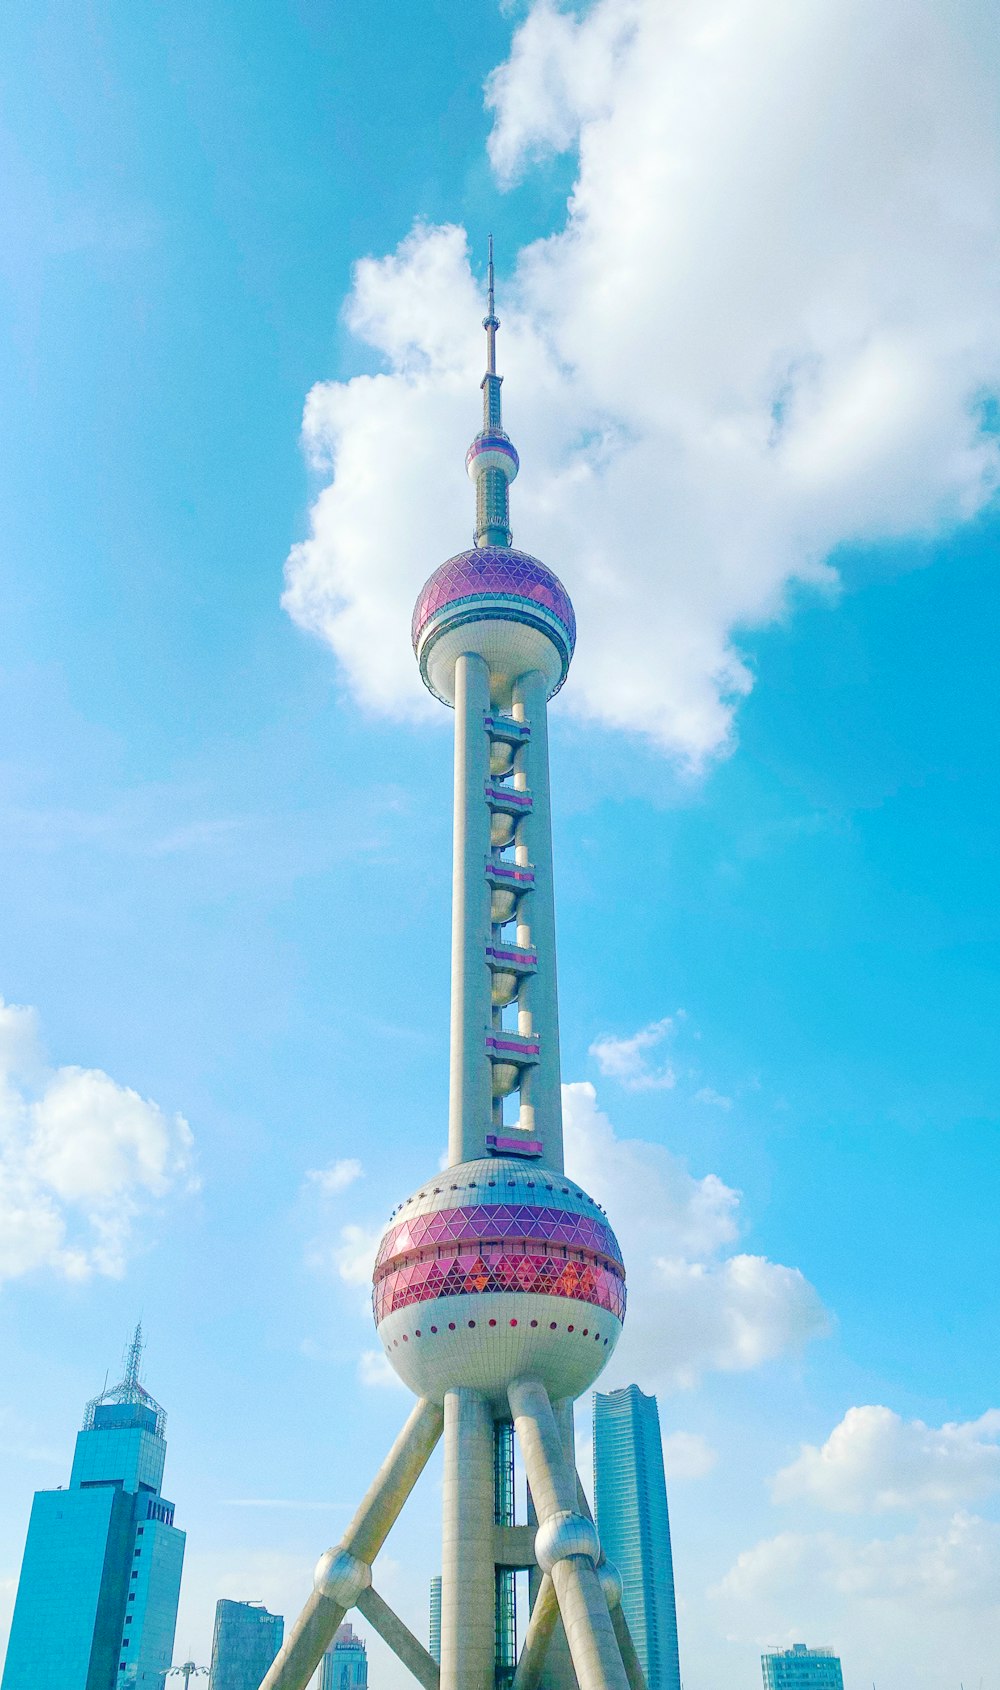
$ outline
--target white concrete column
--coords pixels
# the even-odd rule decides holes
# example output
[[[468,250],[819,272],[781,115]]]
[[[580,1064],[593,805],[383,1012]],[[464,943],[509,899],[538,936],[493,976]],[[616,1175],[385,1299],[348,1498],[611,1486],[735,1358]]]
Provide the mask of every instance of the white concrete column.
[[[573,1665],[581,1690],[629,1690],[629,1684],[606,1601],[590,1550],[565,1545],[591,1545],[594,1557],[598,1552],[595,1528],[577,1508],[576,1470],[566,1460],[559,1429],[545,1387],[537,1380],[517,1380],[510,1386],[508,1395],[534,1503],[541,1524],[536,1542],[539,1562],[551,1574]]]
[[[382,1545],[440,1437],[444,1418],[441,1406],[422,1399],[415,1406],[337,1549],[329,1551],[318,1562],[314,1589],[286,1641],[263,1680],[260,1690],[304,1690],[346,1613],[371,1581],[371,1562]]]
[[[483,791],[489,774],[489,741],[482,722],[490,704],[488,666],[477,654],[462,654],[455,663],[454,825],[451,1032],[449,1119],[449,1160],[452,1165],[482,1157],[492,1120],[492,1074],[484,1040],[492,1022],[491,981],[486,955],[490,934],[490,890],[485,871],[490,851],[490,815]]]
[[[529,1623],[511,1690],[536,1690],[541,1682],[542,1674],[559,1615],[555,1590],[550,1574],[543,1574],[541,1578],[532,1605]]]
[[[648,1690],[642,1666],[637,1653],[625,1615],[621,1606],[617,1605],[611,1611],[611,1617],[629,1684],[630,1690]]]
[[[577,1682],[569,1652],[563,1622],[557,1615],[549,1634],[542,1630],[535,1644],[535,1661],[543,1656],[537,1667],[532,1661],[525,1666],[528,1678],[540,1669],[541,1690],[578,1690]],[[561,1438],[565,1459],[575,1467],[575,1432],[572,1399],[563,1399],[552,1403],[552,1410]],[[542,1592],[548,1585],[552,1601],[558,1606],[550,1575],[543,1575],[536,1565],[529,1574],[529,1587],[532,1603],[532,1624],[534,1623],[535,1603],[540,1600]],[[529,1486],[528,1491],[529,1520],[537,1526],[538,1518]],[[540,1629],[546,1624],[545,1608],[539,1614]],[[516,1682],[513,1690],[521,1690]],[[530,1638],[526,1637],[525,1651]]]
[[[547,728],[547,684],[540,671],[531,671],[513,682],[513,715],[530,723],[531,735],[525,751],[532,810],[518,825],[517,845],[527,847],[527,857],[535,869],[535,883],[523,906],[537,958],[536,972],[525,980],[518,1007],[529,1014],[540,1043],[539,1061],[532,1067],[525,1096],[532,1113],[534,1133],[542,1144],[544,1164],[559,1171],[563,1170],[563,1146],[552,843]]]
[[[358,1609],[425,1690],[439,1690],[440,1680],[439,1667],[429,1652],[376,1591],[370,1586],[360,1594],[357,1603]]]
[[[494,1439],[492,1410],[484,1397],[471,1389],[459,1388],[446,1393],[445,1404],[442,1557],[441,1642],[441,1690],[493,1690],[495,1605],[494,1524]]]

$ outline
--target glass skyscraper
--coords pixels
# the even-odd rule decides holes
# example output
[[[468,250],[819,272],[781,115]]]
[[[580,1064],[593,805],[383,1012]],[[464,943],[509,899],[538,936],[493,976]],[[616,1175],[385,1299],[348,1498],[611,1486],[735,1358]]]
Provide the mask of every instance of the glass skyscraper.
[[[672,1554],[659,1418],[655,1396],[646,1396],[635,1384],[608,1394],[594,1393],[594,1459],[596,1515],[601,1544],[608,1559],[618,1570],[623,1582],[623,1608],[650,1690],[680,1690],[680,1680]]]
[[[216,1606],[209,1690],[257,1690],[282,1645],[284,1630],[284,1616],[271,1614],[262,1603],[220,1599]]]
[[[174,1506],[160,1494],[166,1451],[164,1412],[138,1381],[143,1339],[138,1327],[128,1350],[123,1381],[88,1404],[83,1429],[78,1434],[69,1487],[34,1494],[1,1690],[161,1690],[172,1657],[185,1537],[173,1524]]]
[[[438,1574],[431,1577],[429,1597],[429,1653],[440,1667],[441,1647],[441,1621],[442,1575]]]
[[[787,1648],[770,1650],[761,1657],[764,1690],[843,1690],[842,1666],[839,1657],[829,1648],[809,1647],[803,1643],[797,1643]]]
[[[365,1641],[354,1633],[352,1625],[348,1622],[339,1626],[332,1643],[322,1658],[319,1690],[367,1690],[367,1656]]]

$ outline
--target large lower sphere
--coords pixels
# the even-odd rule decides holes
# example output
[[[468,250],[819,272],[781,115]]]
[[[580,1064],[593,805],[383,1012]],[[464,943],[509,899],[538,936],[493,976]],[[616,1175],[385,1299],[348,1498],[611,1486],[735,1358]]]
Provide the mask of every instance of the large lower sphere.
[[[521,1376],[539,1378],[553,1399],[578,1397],[594,1383],[618,1343],[625,1311],[624,1267],[619,1247],[601,1207],[567,1176],[517,1157],[476,1160],[443,1171],[397,1208],[382,1238],[374,1273],[373,1308],[379,1338],[390,1364],[415,1394],[440,1402],[449,1388],[471,1386],[502,1406],[510,1382]]]

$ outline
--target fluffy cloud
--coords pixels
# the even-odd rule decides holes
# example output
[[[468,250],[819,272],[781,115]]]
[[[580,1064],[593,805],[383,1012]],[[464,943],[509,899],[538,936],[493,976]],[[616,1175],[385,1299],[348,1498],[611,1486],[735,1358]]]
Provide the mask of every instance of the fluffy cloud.
[[[325,1169],[307,1171],[307,1180],[321,1190],[324,1195],[336,1195],[345,1190],[364,1174],[361,1162],[356,1158],[344,1158],[335,1160]]]
[[[132,1225],[145,1200],[163,1197],[188,1168],[192,1141],[189,1127],[181,1115],[168,1116],[156,1105],[99,1071],[70,1066],[52,1069],[43,1062],[35,1010],[0,1003],[0,1282],[44,1267],[76,1280],[95,1272],[115,1276],[124,1272]]]
[[[575,148],[579,165],[563,228],[518,253],[500,289],[507,417],[525,464],[513,497],[517,539],[563,574],[577,604],[582,635],[566,707],[606,725],[644,733],[695,765],[728,743],[735,705],[752,684],[738,632],[782,614],[793,582],[832,592],[837,548],[950,528],[992,498],[1000,465],[988,398],[1000,382],[1000,168],[994,114],[1000,40],[977,0],[854,0],[799,6],[788,0],[599,0],[580,14],[538,0],[515,32],[508,60],[490,78],[491,160],[501,182],[511,180],[548,152]],[[472,515],[461,455],[475,425],[482,299],[471,278],[463,230],[417,226],[392,257],[359,263],[346,317],[355,334],[384,359],[384,374],[316,386],[306,406],[305,443],[330,479],[313,506],[311,535],[289,557],[285,605],[296,620],[330,641],[358,698],[377,710],[419,709],[421,696],[405,632],[421,579],[465,541]]]
[[[703,1477],[715,1467],[719,1455],[703,1435],[684,1431],[675,1431],[663,1437],[663,1452],[668,1487],[676,1480],[691,1480]]]
[[[995,1597],[1000,1574],[1000,1528],[996,1523],[958,1512],[947,1524],[885,1539],[854,1540],[831,1533],[783,1533],[744,1551],[711,1594],[728,1635],[748,1648],[803,1639],[835,1639],[847,1672],[883,1683],[932,1690],[941,1683],[942,1662],[946,1662],[949,1676],[972,1681],[994,1669],[1000,1645],[1000,1610]]]
[[[1000,1410],[991,1410],[975,1421],[931,1427],[918,1420],[907,1421],[886,1407],[871,1405],[851,1408],[821,1447],[804,1444],[797,1459],[778,1473],[772,1485],[775,1502],[803,1499],[837,1512],[859,1512],[930,1506],[954,1507],[994,1492],[1000,1484]]]
[[[629,1090],[670,1089],[676,1084],[676,1074],[669,1062],[651,1066],[647,1053],[656,1049],[669,1037],[674,1027],[674,1018],[667,1017],[644,1027],[634,1034],[623,1038],[606,1035],[595,1041],[590,1048],[602,1075],[617,1079]]]
[[[630,1307],[625,1332],[609,1371],[609,1378],[641,1376],[650,1388],[693,1386],[705,1370],[742,1371],[794,1350],[828,1329],[828,1320],[817,1293],[800,1271],[755,1255],[725,1253],[738,1236],[739,1194],[712,1174],[696,1180],[668,1150],[647,1141],[620,1139],[598,1104],[593,1085],[583,1082],[563,1086],[567,1170],[606,1207],[623,1249],[630,1288]]]

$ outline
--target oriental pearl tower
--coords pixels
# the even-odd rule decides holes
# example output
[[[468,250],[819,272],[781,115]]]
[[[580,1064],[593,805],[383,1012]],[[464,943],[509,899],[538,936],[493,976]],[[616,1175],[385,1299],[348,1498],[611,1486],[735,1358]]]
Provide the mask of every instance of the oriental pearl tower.
[[[427,1690],[646,1690],[622,1608],[620,1578],[604,1557],[574,1463],[572,1403],[594,1383],[615,1348],[626,1310],[622,1255],[603,1209],[564,1172],[547,733],[547,704],[566,680],[575,644],[575,615],[567,592],[549,567],[511,545],[509,492],[519,457],[502,425],[491,239],[482,425],[465,458],[477,494],[474,545],[440,565],[418,594],[411,634],[421,676],[433,695],[455,711],[454,840],[449,1134],[448,1165],[395,1208],[382,1235],[374,1272],[372,1312],[386,1358],[418,1400],[342,1540],[320,1558],[308,1601],[261,1690],[304,1690],[347,1610],[356,1606]],[[373,1562],[432,1452],[444,1440],[440,1666],[373,1587]],[[514,1578],[529,1571],[530,1612],[518,1654]],[[515,1451],[527,1478],[528,1519],[515,1521]]]

